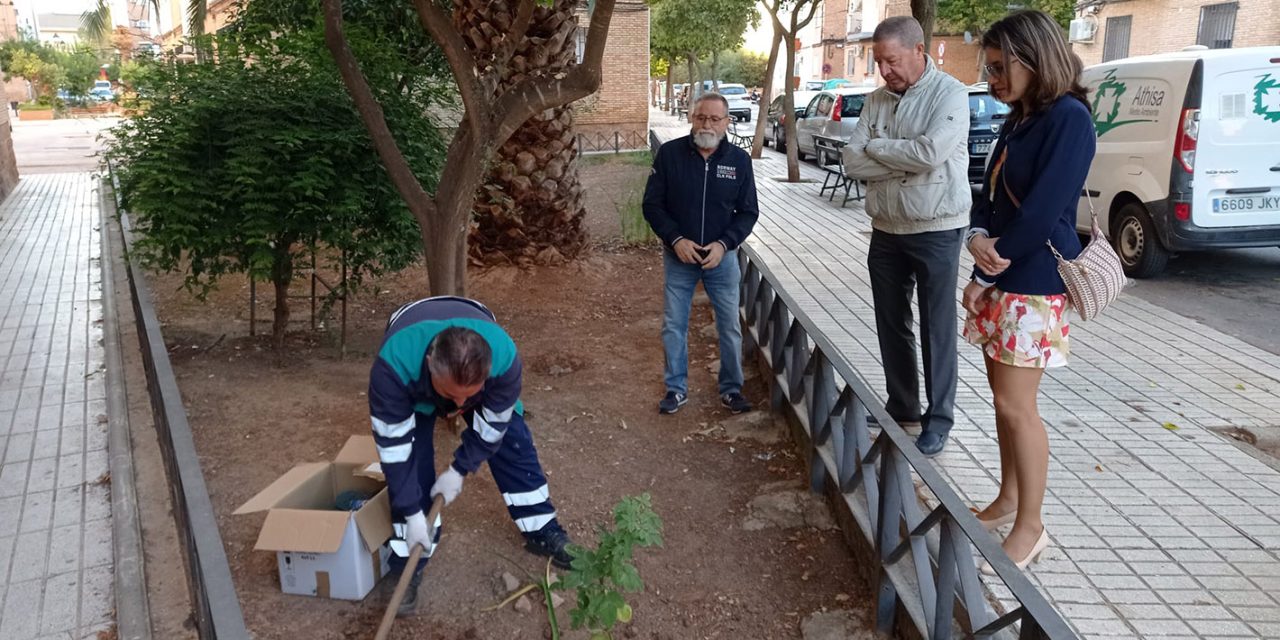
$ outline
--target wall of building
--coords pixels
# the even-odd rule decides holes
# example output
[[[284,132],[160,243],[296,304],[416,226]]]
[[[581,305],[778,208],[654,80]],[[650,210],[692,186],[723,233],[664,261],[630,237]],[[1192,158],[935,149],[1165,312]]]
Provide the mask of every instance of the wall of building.
[[[930,54],[941,70],[955,77],[965,84],[972,84],[978,82],[980,77],[979,62],[981,50],[976,40],[971,44],[965,44],[963,36],[951,36],[935,35],[932,40]],[[940,42],[944,45],[944,52],[942,56],[937,55]]]
[[[649,10],[619,10],[632,4],[619,2],[614,12],[604,54],[601,89],[594,94],[575,103],[576,129],[582,135],[602,135],[611,138],[615,131],[620,132],[622,137],[637,136],[647,145],[646,133],[648,129],[649,35]],[[581,28],[585,28],[585,16],[579,16]]]
[[[5,108],[0,108],[0,201],[10,194],[16,186],[19,178],[17,168],[16,158],[14,152],[10,122],[11,114],[6,104]]]
[[[1086,65],[1101,63],[1106,39],[1106,22],[1109,17],[1132,16],[1128,55],[1135,56],[1176,51],[1196,43],[1202,7],[1220,3],[1224,0],[1131,0],[1127,2],[1102,4],[1094,18],[1098,21],[1098,28],[1092,43],[1073,43],[1072,47]],[[1280,44],[1280,19],[1276,15],[1276,0],[1239,0],[1232,48]]]

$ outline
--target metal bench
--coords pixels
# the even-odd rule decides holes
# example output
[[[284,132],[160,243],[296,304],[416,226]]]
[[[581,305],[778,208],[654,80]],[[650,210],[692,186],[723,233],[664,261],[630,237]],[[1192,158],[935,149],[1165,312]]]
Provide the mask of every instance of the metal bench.
[[[841,149],[845,144],[844,140],[818,135],[814,135],[814,144],[818,163],[825,173],[824,181],[819,193],[820,197],[830,191],[828,200],[832,201],[839,190],[843,190],[842,208],[850,200],[861,200],[865,197],[861,190],[861,181],[847,177],[844,170]]]

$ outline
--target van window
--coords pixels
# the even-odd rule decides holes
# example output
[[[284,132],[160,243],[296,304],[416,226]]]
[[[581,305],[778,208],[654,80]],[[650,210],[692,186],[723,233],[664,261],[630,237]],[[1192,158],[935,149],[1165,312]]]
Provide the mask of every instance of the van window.
[[[841,99],[841,110],[840,114],[842,118],[855,118],[859,117],[865,103],[866,98],[866,94],[856,94],[854,95],[844,95]]]
[[[723,95],[744,95],[747,93],[745,88],[740,86],[721,86],[720,93]]]

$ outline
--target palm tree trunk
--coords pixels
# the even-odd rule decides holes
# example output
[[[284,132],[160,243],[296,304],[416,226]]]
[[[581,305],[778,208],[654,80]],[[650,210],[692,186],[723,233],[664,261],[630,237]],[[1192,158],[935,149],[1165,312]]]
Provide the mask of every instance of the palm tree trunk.
[[[485,182],[479,189],[474,209],[476,223],[471,233],[470,256],[480,264],[512,263],[526,265],[537,262],[554,264],[580,255],[588,240],[581,224],[585,214],[578,171],[573,109],[568,105],[541,112],[523,124],[497,152]],[[536,8],[527,33],[505,71],[499,89],[511,86],[533,72],[552,74],[568,70],[575,62],[577,25],[573,0],[556,0],[552,6]],[[477,51],[492,53],[502,44],[513,20],[514,3],[493,3],[488,0],[454,0],[454,22]]]

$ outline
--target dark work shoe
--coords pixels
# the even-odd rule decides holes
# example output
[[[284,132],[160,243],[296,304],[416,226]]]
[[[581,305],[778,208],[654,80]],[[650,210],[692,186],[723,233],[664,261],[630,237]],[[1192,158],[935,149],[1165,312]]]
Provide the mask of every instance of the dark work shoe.
[[[412,576],[408,587],[401,601],[397,610],[397,617],[409,617],[416,613],[419,589],[422,582],[423,576],[422,572],[418,572]]]
[[[681,407],[687,403],[687,395],[683,393],[672,391],[668,391],[663,399],[658,405],[660,414],[675,414]]]
[[[740,392],[732,392],[721,395],[721,404],[733,414],[739,414],[751,411],[753,407]]]
[[[533,554],[545,557],[550,557],[553,565],[561,569],[567,570],[571,568],[572,556],[566,547],[572,543],[567,533],[556,524],[552,524],[535,533],[526,535],[525,549]]]
[[[927,457],[931,458],[936,456],[942,452],[945,447],[947,436],[928,431],[924,431],[918,437],[916,441],[916,445],[919,451]]]

